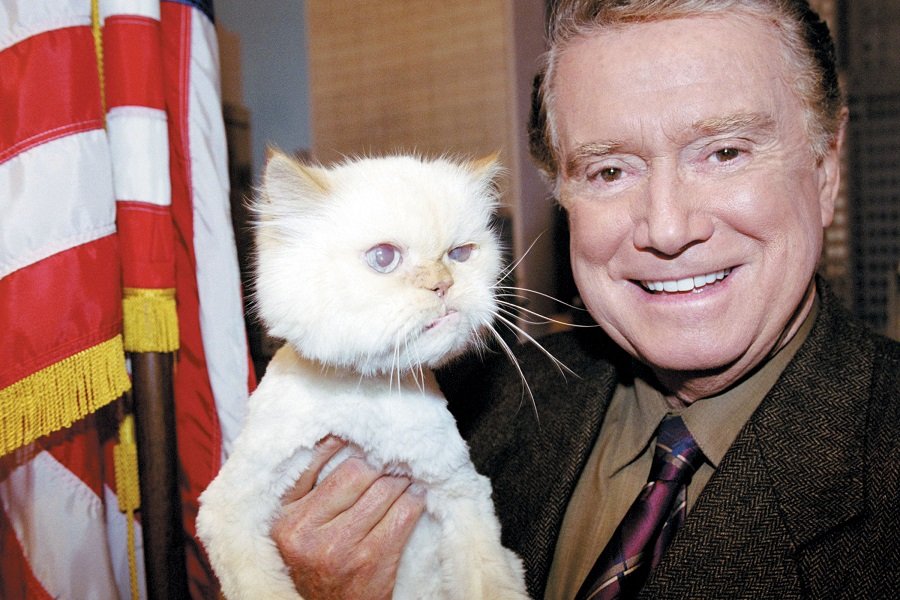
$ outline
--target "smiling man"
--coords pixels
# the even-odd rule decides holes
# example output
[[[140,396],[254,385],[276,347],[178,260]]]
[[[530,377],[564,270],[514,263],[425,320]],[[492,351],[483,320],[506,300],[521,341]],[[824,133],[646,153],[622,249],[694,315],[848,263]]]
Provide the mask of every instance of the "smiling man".
[[[550,49],[536,89],[531,135],[532,150],[569,218],[572,271],[584,303],[603,333],[559,335],[546,341],[546,347],[582,377],[564,384],[537,353],[523,352],[522,365],[534,393],[541,424],[516,413],[518,377],[498,365],[481,402],[490,408],[465,426],[476,465],[491,477],[507,543],[524,555],[532,595],[549,598],[883,598],[900,593],[900,499],[900,345],[871,334],[844,311],[815,271],[840,184],[840,154],[847,115],[838,86],[833,49],[827,28],[804,0],[559,0],[550,23]]]
[[[532,151],[569,218],[573,274],[585,306],[601,328],[547,337],[543,344],[580,376],[566,380],[537,349],[525,346],[519,361],[533,393],[539,420],[521,407],[525,400],[519,371],[502,357],[466,378],[459,369],[441,377],[478,469],[490,477],[506,544],[523,556],[529,591],[536,598],[897,598],[900,590],[900,345],[870,333],[843,309],[815,271],[840,184],[839,159],[846,120],[828,30],[804,0],[558,0],[551,21],[546,65],[537,81],[531,132]],[[397,555],[418,512],[408,510],[407,491],[384,494],[375,519],[393,533],[378,538],[377,559],[366,542],[317,545],[290,535],[310,516],[371,502],[380,474],[368,471],[362,486],[340,481],[340,469],[313,491],[310,472],[272,534],[293,567],[339,596],[349,588],[368,597],[388,597]],[[332,570],[315,559],[327,551]],[[365,530],[346,538],[365,540]]]

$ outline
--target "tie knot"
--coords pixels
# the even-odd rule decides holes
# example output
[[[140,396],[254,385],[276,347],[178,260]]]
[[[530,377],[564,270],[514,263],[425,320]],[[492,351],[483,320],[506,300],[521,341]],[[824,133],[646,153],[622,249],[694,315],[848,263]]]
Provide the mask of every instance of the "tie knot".
[[[685,477],[689,478],[703,462],[704,457],[702,452],[685,425],[681,417],[676,415],[669,415],[663,419],[658,429],[655,453],[651,475],[652,480],[680,481]]]

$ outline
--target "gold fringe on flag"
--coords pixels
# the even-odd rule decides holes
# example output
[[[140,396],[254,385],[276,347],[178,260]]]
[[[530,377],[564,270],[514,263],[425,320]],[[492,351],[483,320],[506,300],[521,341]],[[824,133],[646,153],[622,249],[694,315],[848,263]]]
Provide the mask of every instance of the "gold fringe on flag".
[[[103,118],[105,127],[106,117],[105,84],[104,77],[104,67],[102,37],[102,24],[100,19],[99,4],[99,0],[92,0],[91,5],[91,10],[92,32],[94,38],[96,58],[97,63],[100,87],[100,93]]]
[[[125,349],[130,352],[173,352],[179,348],[179,332],[174,289],[155,289],[123,288],[123,328]]]
[[[69,426],[120,397],[132,387],[125,368],[123,344],[121,336],[117,335],[111,339],[77,353],[30,375],[0,390],[0,455],[4,455],[45,435]]]
[[[140,507],[140,493],[137,450],[135,439],[133,415],[127,414],[120,423],[119,432],[119,441],[114,450],[114,462],[116,485],[116,492],[119,510],[126,515],[127,525],[127,541],[131,594],[132,599],[137,600],[139,596],[138,576],[134,521],[135,513]]]

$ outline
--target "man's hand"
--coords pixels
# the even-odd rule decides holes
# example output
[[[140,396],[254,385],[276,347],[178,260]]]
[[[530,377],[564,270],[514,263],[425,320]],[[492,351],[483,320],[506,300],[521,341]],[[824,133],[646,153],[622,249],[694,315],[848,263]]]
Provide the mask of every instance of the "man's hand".
[[[273,526],[271,534],[291,574],[298,591],[306,600],[357,598],[387,599],[391,596],[402,551],[424,508],[424,499],[408,489],[412,481],[403,477],[387,476],[369,466],[361,457],[349,457],[315,487],[321,469],[346,443],[330,436],[320,443],[311,465],[282,499],[282,513]]]

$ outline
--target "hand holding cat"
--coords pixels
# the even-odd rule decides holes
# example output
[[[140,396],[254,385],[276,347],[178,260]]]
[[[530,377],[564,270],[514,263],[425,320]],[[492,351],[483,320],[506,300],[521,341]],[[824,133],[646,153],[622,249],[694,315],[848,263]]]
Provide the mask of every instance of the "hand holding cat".
[[[350,457],[314,487],[322,468],[347,442],[329,436],[318,445],[312,463],[283,498],[281,516],[274,522],[271,534],[302,597],[307,600],[337,598],[390,598],[403,548],[424,509],[424,498],[409,490],[411,482],[408,478],[388,476],[370,466],[360,457]]]

